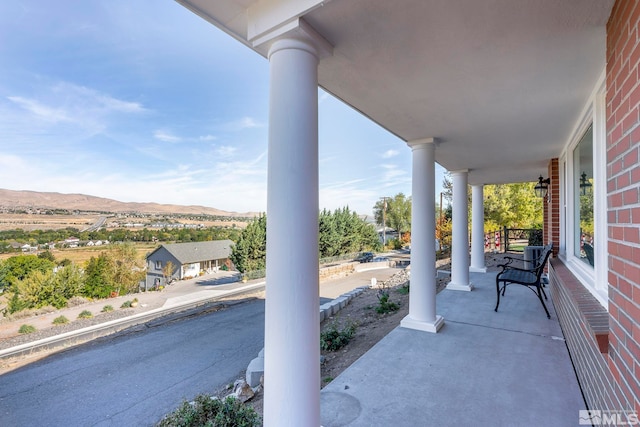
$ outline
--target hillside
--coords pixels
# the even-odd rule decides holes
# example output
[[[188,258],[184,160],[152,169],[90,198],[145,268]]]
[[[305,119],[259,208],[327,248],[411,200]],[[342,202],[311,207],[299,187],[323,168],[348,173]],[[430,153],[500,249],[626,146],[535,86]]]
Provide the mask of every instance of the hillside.
[[[121,202],[116,200],[81,194],[67,194],[51,192],[19,191],[0,189],[0,210],[31,209],[59,209],[98,212],[162,214],[203,214],[217,216],[240,217],[251,217],[259,215],[254,212],[241,213],[225,211],[209,207],[192,205],[188,206],[154,203]]]

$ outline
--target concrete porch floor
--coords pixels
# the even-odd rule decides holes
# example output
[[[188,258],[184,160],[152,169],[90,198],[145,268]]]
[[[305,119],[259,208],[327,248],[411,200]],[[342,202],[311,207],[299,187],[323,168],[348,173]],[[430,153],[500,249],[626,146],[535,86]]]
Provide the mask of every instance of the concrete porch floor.
[[[444,290],[437,297],[437,313],[445,318],[445,324],[437,335],[398,327],[323,389],[321,395],[321,418],[323,427],[352,426],[537,426],[579,426],[579,410],[586,408],[573,368],[547,285],[547,304],[552,318],[548,320],[535,294],[521,285],[510,285],[496,314],[495,272],[469,274],[475,289],[471,292]]]

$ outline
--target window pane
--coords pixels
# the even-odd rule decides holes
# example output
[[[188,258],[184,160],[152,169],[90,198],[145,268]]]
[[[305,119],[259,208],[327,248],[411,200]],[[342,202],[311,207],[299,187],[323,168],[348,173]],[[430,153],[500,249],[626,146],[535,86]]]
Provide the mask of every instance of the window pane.
[[[580,142],[574,150],[573,167],[574,209],[575,214],[574,255],[590,266],[594,266],[593,247],[594,243],[593,186],[593,132],[591,126],[585,134]]]

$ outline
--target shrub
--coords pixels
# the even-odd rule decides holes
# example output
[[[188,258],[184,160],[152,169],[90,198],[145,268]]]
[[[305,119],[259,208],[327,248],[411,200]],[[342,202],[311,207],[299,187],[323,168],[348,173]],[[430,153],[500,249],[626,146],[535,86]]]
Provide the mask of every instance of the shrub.
[[[378,295],[379,304],[376,308],[376,313],[383,314],[397,311],[399,309],[399,305],[389,300],[389,294],[388,290],[379,290]]]
[[[89,300],[86,298],[79,296],[75,296],[70,298],[67,302],[68,307],[73,307],[81,305],[87,303]]]
[[[406,282],[406,283],[397,289],[397,292],[402,295],[406,295],[409,294],[410,288],[409,282]]]
[[[321,332],[320,337],[320,345],[322,350],[329,351],[336,351],[344,346],[348,343],[355,333],[356,327],[356,323],[350,322],[341,329],[340,329],[336,321],[329,325],[325,331]]]
[[[55,318],[52,323],[55,325],[61,325],[69,323],[69,319],[63,315],[60,316]]]
[[[124,302],[123,302],[121,306],[119,307],[122,308],[130,308],[132,303],[132,302],[128,300]]]
[[[19,329],[18,333],[19,332],[21,334],[28,334],[36,332],[37,329],[32,325],[27,324],[23,324]]]
[[[83,310],[78,316],[78,318],[92,318],[93,316],[93,315],[90,311],[86,310]]]
[[[543,244],[543,230],[541,229],[533,229],[529,231],[529,235],[528,244],[530,246],[542,246]]]
[[[237,399],[231,396],[222,400],[205,394],[197,396],[193,402],[184,402],[181,406],[158,423],[157,427],[171,427],[178,426],[187,427],[204,426],[229,427],[257,427],[261,425],[261,420],[259,416],[252,407],[245,405]]]
[[[101,312],[105,312],[103,313],[114,311],[114,310],[113,306],[109,305],[105,305],[101,311]]]

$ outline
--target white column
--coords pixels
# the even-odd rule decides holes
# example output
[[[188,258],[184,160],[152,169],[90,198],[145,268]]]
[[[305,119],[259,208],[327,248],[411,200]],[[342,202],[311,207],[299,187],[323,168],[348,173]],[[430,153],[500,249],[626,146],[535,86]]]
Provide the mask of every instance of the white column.
[[[477,272],[486,273],[487,269],[485,265],[484,248],[484,215],[483,192],[483,185],[472,185],[472,228],[471,251],[471,263],[470,272]]]
[[[320,393],[318,215],[318,83],[317,76],[318,54],[311,43],[286,37],[275,42],[269,50],[270,74],[267,227],[267,274],[266,281],[264,370],[265,374],[264,425],[268,427],[281,426],[320,426]]]
[[[401,322],[401,327],[436,333],[445,322],[441,316],[436,315],[436,290],[435,243],[435,139],[429,138],[407,143],[412,148],[412,222],[411,245],[411,269],[409,313]]]
[[[451,282],[447,285],[447,289],[469,291],[473,289],[472,285],[469,281],[469,248],[468,225],[468,195],[467,190],[468,174],[468,170],[452,171],[453,189],[452,218],[452,244],[451,267]]]

